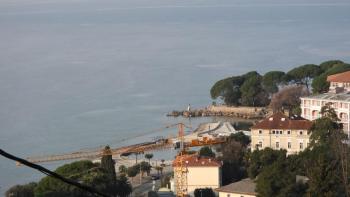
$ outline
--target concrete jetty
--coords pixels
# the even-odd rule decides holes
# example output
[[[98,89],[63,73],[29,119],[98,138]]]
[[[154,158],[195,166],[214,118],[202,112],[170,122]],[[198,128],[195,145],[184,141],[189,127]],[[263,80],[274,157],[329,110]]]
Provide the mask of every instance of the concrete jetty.
[[[204,108],[198,109],[179,111],[174,110],[166,115],[176,117],[180,116],[187,117],[199,117],[216,116],[235,117],[247,119],[259,119],[263,118],[269,113],[267,108],[265,107],[248,107],[238,106],[238,107],[222,105],[211,105],[209,106]]]

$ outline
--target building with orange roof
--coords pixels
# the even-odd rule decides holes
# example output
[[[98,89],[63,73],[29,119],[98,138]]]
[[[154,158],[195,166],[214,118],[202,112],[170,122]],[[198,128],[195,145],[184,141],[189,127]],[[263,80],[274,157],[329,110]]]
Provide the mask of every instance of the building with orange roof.
[[[350,71],[348,71],[346,72],[340,73],[328,76],[327,79],[327,80],[330,84],[330,86],[329,90],[332,92],[338,93],[339,92],[350,92]]]
[[[335,110],[341,123],[343,127],[344,132],[350,136],[350,121],[349,117],[350,113],[350,71],[340,73],[328,76],[327,80],[330,84],[329,92],[323,94],[313,95],[301,98],[301,105],[300,105],[302,112],[301,116],[309,120],[314,120],[321,117],[321,108],[330,102],[332,108]]]
[[[182,166],[186,172],[183,176],[186,176],[186,184],[184,188],[188,188],[187,189],[186,193],[191,196],[194,196],[195,189],[200,188],[212,188],[213,190],[221,186],[221,172],[222,162],[214,158],[204,157],[200,157],[196,154],[191,155],[183,155],[181,161],[179,156],[173,161],[174,175],[175,189],[174,187],[175,193],[178,186],[175,184],[177,183],[176,179],[178,177],[176,173],[179,172],[179,168]]]
[[[251,129],[251,146],[252,151],[257,150],[263,149],[267,147],[271,148],[276,150],[283,149],[287,150],[287,154],[295,154],[305,149],[309,145],[310,129],[312,125],[312,122],[303,118],[299,117],[289,117],[280,112],[278,112],[263,120],[254,125]]]

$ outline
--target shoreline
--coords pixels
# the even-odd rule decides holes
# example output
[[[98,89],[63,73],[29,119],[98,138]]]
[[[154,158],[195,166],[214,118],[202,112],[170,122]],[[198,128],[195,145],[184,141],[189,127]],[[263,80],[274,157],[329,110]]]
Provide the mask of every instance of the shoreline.
[[[195,109],[191,110],[191,109],[179,111],[175,110],[166,114],[166,116],[171,117],[177,117],[181,116],[186,118],[197,117],[234,117],[246,119],[260,119],[265,118],[267,114],[271,111],[266,107],[253,107],[237,106],[239,107],[220,105],[210,105],[204,108]]]

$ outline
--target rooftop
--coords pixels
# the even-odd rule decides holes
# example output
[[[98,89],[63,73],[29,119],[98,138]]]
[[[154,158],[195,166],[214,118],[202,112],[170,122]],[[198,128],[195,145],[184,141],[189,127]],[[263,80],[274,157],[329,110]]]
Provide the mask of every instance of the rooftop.
[[[184,155],[183,158],[183,165],[189,167],[221,167],[222,163],[218,160],[214,158],[204,157],[199,157],[199,156],[195,154],[193,155]],[[173,166],[175,167],[179,165],[180,164],[179,157],[177,157],[173,162]]]
[[[252,127],[252,129],[300,129],[307,130],[311,128],[312,124],[312,122],[303,118],[290,118],[282,113],[278,112],[259,122]]]
[[[343,93],[337,93],[339,94],[331,93],[327,93],[315,95],[311,95],[306,97],[301,97],[304,98],[317,99],[321,100],[338,101],[345,101],[350,102],[350,92],[347,92]]]
[[[250,179],[243,179],[243,180],[236,182],[230,184],[216,189],[215,190],[219,192],[236,193],[240,194],[253,195],[257,195],[257,193],[255,191],[256,185],[254,181]]]
[[[350,82],[350,71],[346,71],[348,72],[344,72],[328,76],[327,79],[328,82]]]

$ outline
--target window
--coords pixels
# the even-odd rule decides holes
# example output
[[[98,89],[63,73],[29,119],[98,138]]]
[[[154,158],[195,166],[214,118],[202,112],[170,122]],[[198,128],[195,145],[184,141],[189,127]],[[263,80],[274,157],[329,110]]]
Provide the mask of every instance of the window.
[[[290,135],[291,133],[290,129],[289,131],[288,129],[287,134]]]
[[[283,131],[281,129],[280,134],[283,134]]]
[[[275,130],[274,131],[273,129],[272,134],[275,134]]]
[[[300,150],[303,150],[303,144],[304,143],[300,142]]]
[[[230,197],[230,194],[227,194],[227,197]]]
[[[299,131],[299,134],[302,135],[303,135],[303,131]]]
[[[259,141],[259,147],[262,148],[262,143],[263,142]]]
[[[276,142],[276,149],[279,149],[279,142]]]
[[[288,149],[291,149],[291,142],[288,142]]]
[[[262,134],[262,130],[259,130],[259,134]]]

